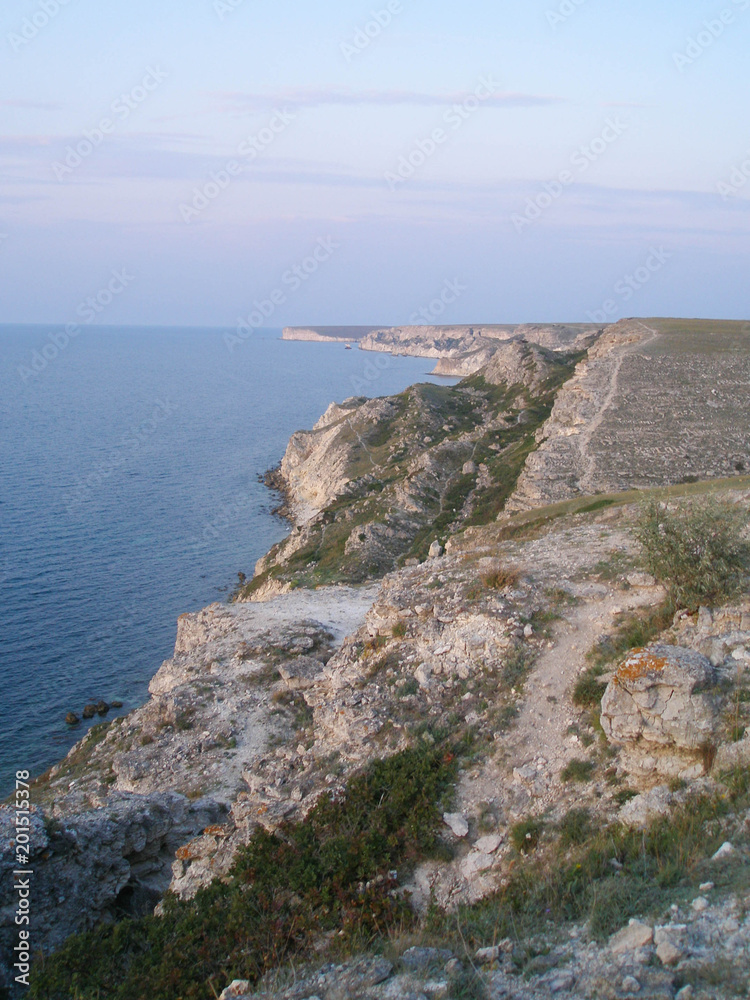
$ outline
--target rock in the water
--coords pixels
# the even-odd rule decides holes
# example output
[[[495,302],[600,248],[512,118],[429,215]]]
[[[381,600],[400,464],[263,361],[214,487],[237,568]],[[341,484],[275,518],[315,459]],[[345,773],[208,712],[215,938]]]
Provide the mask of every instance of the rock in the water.
[[[105,715],[109,712],[110,706],[104,701],[102,700],[97,703],[96,708],[96,712],[101,716]]]
[[[80,719],[76,713],[72,712],[68,712],[65,718],[66,725],[74,726],[80,724]]]
[[[96,713],[96,705],[92,704],[85,705],[83,712],[83,718],[88,720],[94,717]]]
[[[694,751],[707,743],[714,731],[718,717],[714,700],[708,690],[716,683],[715,671],[709,660],[697,652],[681,647],[658,644],[631,652],[608,685],[602,703],[601,724],[609,740],[618,743],[642,741]]]

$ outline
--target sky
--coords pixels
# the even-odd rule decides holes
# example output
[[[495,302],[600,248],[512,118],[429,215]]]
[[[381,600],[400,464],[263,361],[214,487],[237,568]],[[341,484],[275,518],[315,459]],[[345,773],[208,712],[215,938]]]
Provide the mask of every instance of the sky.
[[[453,0],[327,0],[323,4],[283,0],[4,0],[0,22],[0,323],[65,323],[80,317],[82,304],[94,298],[95,323],[224,326],[256,316],[267,326],[352,324],[457,323],[580,321],[663,315],[747,319],[750,315],[750,124],[748,119],[750,0]]]

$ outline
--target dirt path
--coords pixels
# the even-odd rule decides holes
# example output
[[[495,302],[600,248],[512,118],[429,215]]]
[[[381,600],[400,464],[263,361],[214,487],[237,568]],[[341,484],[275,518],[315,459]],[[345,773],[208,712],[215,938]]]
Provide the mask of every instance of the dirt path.
[[[523,700],[515,727],[506,744],[508,753],[516,768],[543,760],[546,765],[540,777],[546,782],[556,781],[559,771],[581,750],[570,739],[568,728],[572,721],[569,705],[572,689],[579,675],[587,666],[586,655],[604,631],[611,628],[616,608],[625,611],[654,602],[654,592],[650,589],[615,593],[605,598],[590,600],[570,609],[556,626],[551,641],[553,646],[545,650],[538,659],[526,684]]]
[[[592,482],[597,460],[595,455],[589,454],[590,445],[592,440],[617,396],[619,375],[624,361],[627,356],[645,347],[659,336],[658,332],[640,321],[636,322],[651,335],[648,338],[628,346],[621,351],[614,364],[610,379],[610,388],[596,415],[589,423],[586,429],[579,437],[579,450],[585,470],[579,482],[580,489],[584,492],[594,492]]]

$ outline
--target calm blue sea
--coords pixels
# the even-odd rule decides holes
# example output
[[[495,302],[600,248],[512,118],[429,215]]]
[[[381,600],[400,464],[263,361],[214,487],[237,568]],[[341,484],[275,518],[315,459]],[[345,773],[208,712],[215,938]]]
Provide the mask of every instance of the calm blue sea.
[[[256,478],[280,459],[292,431],[313,425],[329,403],[353,395],[386,395],[426,378],[431,362],[421,359],[391,358],[333,345],[283,342],[278,331],[265,331],[229,353],[222,330],[166,328],[88,328],[66,346],[48,347],[54,327],[0,326],[0,793],[7,794],[16,768],[39,773],[60,759],[85,729],[69,730],[64,721],[67,711],[81,712],[86,702],[121,699],[126,712],[146,700],[148,681],[173,648],[177,615],[225,598],[241,570],[249,576],[256,560],[289,529],[270,512],[277,500]]]

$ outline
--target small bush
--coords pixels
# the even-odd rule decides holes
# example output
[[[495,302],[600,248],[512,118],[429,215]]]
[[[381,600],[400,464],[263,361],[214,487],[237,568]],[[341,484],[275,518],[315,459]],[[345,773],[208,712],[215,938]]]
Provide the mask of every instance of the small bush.
[[[482,575],[482,581],[485,587],[492,589],[501,590],[514,587],[518,584],[520,578],[519,573],[515,570],[507,568],[502,568]]]
[[[712,606],[722,603],[736,593],[750,564],[750,546],[743,536],[747,521],[747,513],[731,503],[713,498],[687,500],[671,508],[653,499],[644,504],[635,536],[644,548],[648,570],[664,584],[676,605],[695,611],[701,604]]]
[[[594,762],[580,759],[576,759],[569,762],[561,772],[560,777],[563,782],[585,782],[591,780],[595,767]]]
[[[671,624],[675,610],[674,601],[670,598],[656,606],[636,610],[624,615],[615,632],[600,639],[587,657],[592,663],[592,675],[597,676],[597,670],[618,659],[629,650],[646,646]]]
[[[600,672],[599,668],[590,668],[581,675],[575,685],[572,698],[574,705],[587,708],[600,705],[607,686],[597,679]]]
[[[522,854],[526,854],[530,853],[537,848],[543,831],[544,825],[540,820],[530,818],[515,824],[511,829],[511,841],[516,850]]]
[[[501,680],[504,687],[511,688],[521,686],[525,681],[531,668],[533,660],[533,655],[527,647],[518,645],[514,648],[503,665],[501,673]]]
[[[563,846],[578,845],[585,843],[592,833],[590,810],[583,808],[574,808],[567,813],[560,824],[561,841]]]
[[[397,639],[406,637],[407,629],[405,622],[400,622],[393,626],[392,632],[392,636]]]
[[[303,822],[283,825],[275,835],[259,829],[239,852],[231,872],[185,901],[167,895],[162,916],[129,920],[70,937],[54,955],[41,958],[34,964],[30,996],[37,1000],[99,1000],[142,1000],[147,997],[198,1000],[217,994],[234,978],[254,980],[296,955],[311,954],[322,933],[331,932],[342,951],[364,948],[372,939],[413,923],[414,914],[388,872],[433,855],[439,845],[440,815],[449,804],[458,764],[445,745],[403,752],[373,765],[348,782],[344,797],[321,799]]]

